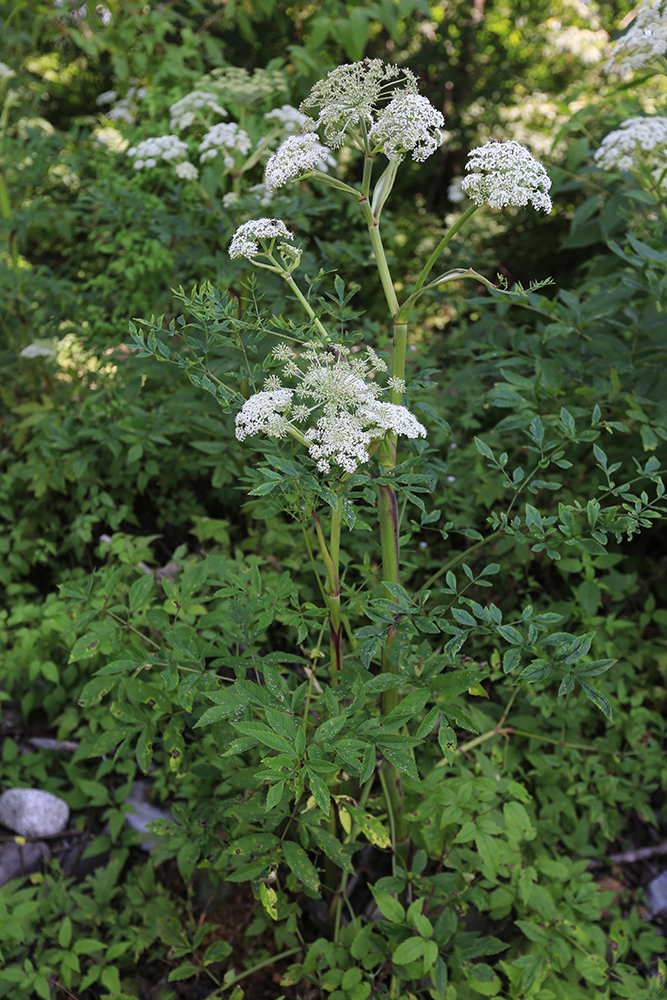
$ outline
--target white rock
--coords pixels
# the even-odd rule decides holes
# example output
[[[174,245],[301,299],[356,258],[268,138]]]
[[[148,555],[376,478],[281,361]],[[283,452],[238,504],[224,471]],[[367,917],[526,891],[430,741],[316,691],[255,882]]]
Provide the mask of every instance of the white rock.
[[[155,842],[149,839],[150,831],[147,830],[147,825],[154,820],[163,819],[173,819],[171,812],[160,809],[150,803],[150,783],[137,780],[133,786],[130,794],[125,800],[126,804],[130,805],[134,811],[126,813],[125,821],[127,825],[144,836],[141,844],[142,850],[149,851],[155,846]]]
[[[39,870],[44,860],[49,858],[49,849],[45,843],[37,841],[38,842],[28,842],[22,845],[12,842],[0,844],[0,887],[11,880],[33,872]]]
[[[44,791],[26,788],[12,788],[4,792],[0,797],[0,823],[20,835],[28,837],[37,837],[57,834],[65,830],[69,817],[69,808],[66,802],[56,796]]]
[[[649,909],[654,916],[662,915],[667,913],[667,871],[664,872],[652,880],[647,887],[647,895],[646,902]]]

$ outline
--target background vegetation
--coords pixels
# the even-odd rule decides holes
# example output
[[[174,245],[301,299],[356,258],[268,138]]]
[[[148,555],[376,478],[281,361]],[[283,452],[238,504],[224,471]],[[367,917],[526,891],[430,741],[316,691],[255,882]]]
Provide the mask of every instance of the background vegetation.
[[[0,515],[2,785],[41,787],[66,799],[90,874],[69,867],[58,853],[47,872],[8,884],[0,896],[0,997],[154,998],[210,996],[391,996],[580,998],[658,996],[664,980],[661,939],[641,911],[647,868],[595,869],[611,853],[655,843],[663,833],[667,597],[659,480],[667,431],[665,392],[666,228],[658,205],[630,174],[606,175],[591,160],[603,136],[626,117],[662,110],[666,86],[659,77],[621,83],[605,74],[605,46],[632,9],[628,2],[480,0],[281,3],[270,0],[37,4],[19,1],[0,6],[1,59],[12,72],[0,78]],[[392,266],[408,282],[459,209],[455,191],[470,148],[491,138],[520,140],[550,168],[555,209],[551,216],[481,209],[468,235],[449,245],[446,263],[525,283],[553,276],[554,284],[519,299],[460,284],[422,301],[409,367],[430,433],[422,455],[432,488],[423,513],[412,503],[403,512],[406,590],[414,592],[449,563],[476,602],[497,604],[508,623],[527,607],[561,616],[559,630],[591,637],[589,655],[618,661],[596,684],[603,696],[596,706],[577,689],[565,699],[546,676],[517,687],[502,669],[506,647],[491,627],[471,633],[468,667],[483,679],[450,696],[460,707],[459,752],[447,759],[435,736],[406,784],[414,844],[408,889],[390,870],[381,795],[353,814],[360,852],[336,859],[362,886],[351,915],[386,917],[344,925],[334,944],[319,906],[312,866],[257,838],[258,756],[224,757],[235,732],[225,720],[197,728],[211,703],[200,677],[214,669],[242,677],[253,655],[261,655],[280,695],[294,696],[318,634],[308,604],[318,598],[298,525],[268,506],[246,504],[255,459],[215,400],[159,358],[134,354],[128,321],[153,314],[162,329],[188,305],[173,290],[207,282],[237,305],[250,274],[226,254],[233,229],[258,211],[291,220],[306,240],[305,271],[338,269],[363,336],[383,344],[389,335],[360,225],[345,203],[306,184],[282,190],[266,210],[261,205],[261,161],[239,179],[211,168],[194,185],[169,172],[136,171],[126,149],[169,129],[169,106],[227,66],[272,72],[272,88],[229,108],[258,142],[272,108],[301,101],[327,69],[368,55],[408,66],[447,121],[442,151],[405,171],[386,210]],[[149,856],[125,821],[127,795],[146,771],[152,800],[172,812]],[[382,578],[373,541],[357,532],[346,549],[346,584],[378,591]],[[148,635],[164,673],[126,678],[113,665],[147,658],[137,634]],[[237,872],[269,856],[283,867],[274,914],[266,882]],[[262,304],[298,323],[295,305],[271,279],[261,287]],[[588,532],[580,541],[558,511],[579,501]],[[510,529],[477,549],[508,510]],[[68,741],[76,750],[43,749],[30,739]],[[310,859],[328,853],[311,830]],[[466,719],[484,739],[465,736]],[[432,908],[412,909],[410,893]]]

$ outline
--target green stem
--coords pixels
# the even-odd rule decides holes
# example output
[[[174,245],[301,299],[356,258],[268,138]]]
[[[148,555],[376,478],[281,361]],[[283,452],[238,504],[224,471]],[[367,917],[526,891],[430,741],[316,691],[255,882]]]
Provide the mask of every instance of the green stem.
[[[342,501],[339,496],[338,507],[332,514],[331,533],[330,537],[333,548],[333,554],[327,545],[318,514],[314,510],[313,515],[316,531],[327,573],[325,600],[329,615],[331,662],[332,683],[338,683],[342,662],[342,632],[340,608],[340,587],[338,562],[341,524]]]
[[[236,983],[253,974],[261,969],[276,963],[293,955],[302,950],[302,945],[296,947],[285,951],[276,955],[273,955],[262,961],[253,965],[252,967],[237,975],[230,981],[225,983],[225,990],[231,989]]]
[[[392,319],[397,316],[399,308],[398,301],[391,277],[385,252],[380,233],[379,222],[375,219],[368,198],[362,197],[359,201],[367,224],[378,271]]]
[[[407,823],[405,817],[404,795],[400,773],[389,761],[383,760],[378,771],[386,802],[392,841],[394,873],[397,859],[401,860],[406,871],[408,866],[409,838]]]
[[[329,333],[315,313],[311,305],[303,294],[298,286],[290,274],[283,273],[284,280],[289,287],[296,296],[303,307],[312,320],[319,333],[327,340],[331,340]]]
[[[450,229],[437,246],[428,259],[418,278],[412,291],[413,294],[421,289],[427,279],[430,272],[436,261],[446,246],[458,231],[474,213],[478,207],[476,204],[472,204],[462,215]]]
[[[504,532],[496,531],[484,539],[480,540],[446,563],[434,574],[415,592],[414,597],[415,600],[436,581],[465,558],[490,542],[501,536]]]

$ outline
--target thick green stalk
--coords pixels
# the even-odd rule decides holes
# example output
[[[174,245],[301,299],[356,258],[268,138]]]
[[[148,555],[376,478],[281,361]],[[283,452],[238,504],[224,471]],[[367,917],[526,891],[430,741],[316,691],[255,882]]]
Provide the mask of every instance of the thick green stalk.
[[[379,274],[394,326],[394,340],[392,358],[392,375],[404,378],[407,347],[407,322],[396,323],[400,307],[393,284],[380,233],[379,222],[375,217],[367,201],[362,201],[361,205],[367,224]],[[389,486],[378,486],[378,509],[380,528],[383,580],[399,583],[399,527],[398,508],[394,489]],[[401,858],[406,864],[409,847],[409,837],[405,814],[405,806],[401,775],[397,768],[388,761],[384,759],[379,772],[389,815],[393,820],[393,845],[395,856]],[[384,471],[391,471],[396,466],[396,438],[388,437],[381,442],[377,455]],[[394,668],[387,653],[395,638],[395,630],[393,625],[388,631],[382,655],[382,673],[393,672]],[[382,693],[381,712],[385,718],[398,704],[398,693],[395,689]],[[391,402],[400,402],[401,394],[392,390]]]
[[[342,629],[340,605],[339,554],[342,507],[342,501],[339,497],[337,510],[332,511],[331,526],[330,547],[326,542],[318,514],[313,512],[316,531],[326,570],[325,597],[329,618],[332,683],[339,683],[339,677],[342,666]]]
[[[387,261],[385,252],[380,233],[379,223],[374,216],[368,199],[362,197],[359,201],[369,232],[372,247],[375,256],[376,264],[389,309],[393,320],[398,313],[399,305]]]

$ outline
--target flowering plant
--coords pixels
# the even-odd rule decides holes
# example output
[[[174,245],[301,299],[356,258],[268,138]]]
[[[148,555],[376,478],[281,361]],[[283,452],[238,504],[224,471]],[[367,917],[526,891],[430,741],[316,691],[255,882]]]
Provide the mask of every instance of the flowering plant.
[[[415,846],[432,842],[419,828],[441,767],[452,765],[459,750],[456,730],[476,729],[460,698],[490,676],[489,663],[463,660],[460,650],[478,634],[507,646],[496,667],[532,683],[560,673],[560,696],[579,689],[609,718],[611,705],[590,681],[616,661],[588,658],[594,633],[582,637],[552,629],[562,616],[526,608],[509,622],[495,603],[484,606],[466,590],[486,587],[500,567],[493,562],[476,574],[461,554],[446,562],[411,595],[401,574],[406,505],[416,506],[423,527],[438,519],[439,512],[428,513],[423,497],[433,486],[437,455],[424,460],[436,415],[417,398],[421,380],[409,378],[407,364],[411,315],[422,295],[463,279],[493,289],[493,283],[470,267],[436,272],[438,257],[480,207],[551,209],[548,174],[518,142],[488,143],[472,151],[461,191],[470,201],[406,286],[395,279],[382,237],[382,215],[406,155],[418,162],[437,151],[443,114],[418,93],[413,74],[375,59],[337,68],[301,104],[302,132],[289,135],[267,161],[266,182],[271,189],[308,179],[328,186],[354,202],[364,223],[387,309],[388,338],[367,344],[352,290],[336,274],[331,291],[320,294],[328,273],[299,278],[302,250],[288,220],[263,216],[245,221],[230,236],[229,257],[280,277],[301,313],[275,316],[262,311],[256,279],[247,284],[242,305],[207,286],[179,295],[191,317],[165,331],[157,320],[131,327],[140,352],[171,360],[233,416],[236,439],[260,438],[258,458],[244,471],[260,516],[286,515],[298,524],[321,604],[303,598],[286,570],[267,592],[255,562],[248,575],[225,578],[215,597],[241,596],[234,614],[243,625],[243,646],[231,660],[237,678],[223,688],[206,676],[200,682],[212,704],[195,723],[199,728],[223,722],[235,731],[224,756],[261,752],[257,783],[243,802],[224,800],[220,815],[246,819],[253,834],[235,839],[222,853],[236,880],[252,880],[269,919],[286,913],[281,866],[289,868],[286,885],[300,884],[312,896],[328,893],[330,929],[336,945],[344,934],[343,907],[359,835],[391,853],[392,875],[373,891],[380,911],[395,922],[371,932],[380,954],[411,968],[399,978],[431,977],[436,997],[446,996],[447,974],[432,925],[422,912],[423,894],[406,912],[395,896],[407,899],[417,884],[410,859]],[[633,533],[649,523],[661,498],[635,497],[607,476],[610,504],[563,502],[557,519],[526,502],[523,516],[511,508],[520,496],[561,487],[541,477],[550,465],[569,469],[563,442],[597,441],[603,427],[598,406],[583,432],[565,407],[548,428],[536,413],[524,427],[535,468],[508,473],[508,453],[496,456],[484,441],[476,441],[477,453],[501,473],[514,496],[507,510],[489,512],[490,533],[475,533],[469,553],[500,539],[514,539],[555,560],[558,544],[602,546],[609,534]],[[253,652],[278,615],[296,636],[294,649]],[[421,778],[413,752],[434,733],[441,757],[428,778]],[[438,875],[428,882],[430,897],[445,913],[460,891]],[[362,565],[353,567],[345,549],[345,531],[365,533],[367,550]],[[326,949],[318,940],[295,975],[308,975]],[[347,151],[336,170],[321,170],[322,149]],[[365,809],[373,790],[381,800],[387,827]],[[507,808],[525,833],[530,823],[519,800]],[[174,337],[180,326],[186,347],[174,355],[163,336]],[[303,849],[324,854],[324,880]],[[406,810],[404,781],[413,789],[414,812]],[[257,610],[259,625],[251,627],[245,605]],[[607,455],[595,444],[601,468],[608,472]],[[648,462],[642,473],[652,477],[658,466]],[[498,292],[506,303],[521,292]],[[500,862],[486,869],[493,883]],[[464,744],[470,750],[491,733]],[[355,155],[364,161],[355,179]],[[453,572],[463,562],[463,582]]]

